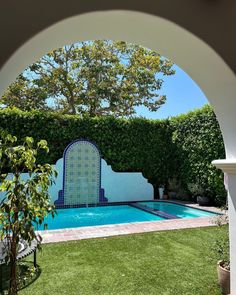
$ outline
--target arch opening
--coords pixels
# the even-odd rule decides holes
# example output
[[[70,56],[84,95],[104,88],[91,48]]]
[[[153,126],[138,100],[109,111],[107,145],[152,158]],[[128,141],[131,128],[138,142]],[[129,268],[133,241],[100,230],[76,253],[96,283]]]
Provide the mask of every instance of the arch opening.
[[[236,243],[235,239],[236,233],[234,226],[236,223],[236,199],[235,195],[236,187],[236,168],[236,127],[236,118],[235,114],[236,104],[236,78],[233,72],[220,56],[207,44],[186,30],[175,24],[165,19],[147,14],[138,12],[117,10],[118,11],[104,11],[94,12],[78,15],[74,17],[66,19],[49,27],[32,38],[16,51],[6,63],[3,67],[0,74],[0,94],[6,89],[25,68],[53,49],[61,47],[65,44],[69,44],[80,41],[106,39],[113,40],[122,40],[131,43],[139,44],[143,46],[159,52],[162,56],[167,56],[182,68],[200,87],[213,107],[220,125],[224,140],[226,152],[226,156],[229,162],[229,166],[225,161],[226,171],[231,174],[229,182],[230,200],[229,204],[230,208],[231,255],[232,277],[236,274],[236,254],[232,255],[236,250]],[[236,283],[232,281],[231,292],[236,292]],[[233,168],[226,168],[233,165]]]
[[[234,147],[236,144],[236,131],[234,127],[234,110],[236,107],[235,95],[236,91],[236,79],[234,74],[218,54],[204,42],[189,32],[175,24],[162,18],[143,13],[131,11],[101,11],[83,14],[67,19],[57,23],[36,35],[15,52],[3,67],[0,74],[0,92],[1,94],[12,81],[29,65],[37,60],[46,53],[64,45],[81,41],[101,39],[120,40],[141,45],[156,51],[172,60],[186,72],[200,87],[213,107],[220,125],[223,134],[227,158],[236,158],[236,151]]]

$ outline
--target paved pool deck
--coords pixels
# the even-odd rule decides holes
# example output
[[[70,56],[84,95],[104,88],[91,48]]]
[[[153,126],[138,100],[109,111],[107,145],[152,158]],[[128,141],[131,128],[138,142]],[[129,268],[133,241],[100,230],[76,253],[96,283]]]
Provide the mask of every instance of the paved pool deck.
[[[199,217],[201,218],[181,219],[175,219],[159,221],[138,222],[130,223],[108,225],[96,226],[91,226],[75,228],[52,230],[38,231],[43,238],[42,243],[51,243],[71,241],[94,238],[103,238],[113,236],[124,235],[138,233],[161,231],[195,228],[203,227],[216,226],[215,221],[216,217]],[[222,213],[219,208],[199,206],[199,205],[188,202],[178,201],[179,204],[185,204],[192,207],[206,210],[217,213]]]

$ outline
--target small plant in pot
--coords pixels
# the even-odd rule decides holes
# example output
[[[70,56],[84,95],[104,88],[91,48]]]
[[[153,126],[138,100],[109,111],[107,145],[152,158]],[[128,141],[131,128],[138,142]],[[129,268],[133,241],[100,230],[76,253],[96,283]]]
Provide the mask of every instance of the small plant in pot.
[[[204,206],[209,205],[210,201],[210,200],[206,192],[203,187],[200,183],[196,182],[197,183],[192,183],[188,184],[188,189],[192,195],[196,200],[197,202],[200,206]]]
[[[220,258],[217,264],[217,268],[218,278],[219,284],[222,290],[222,294],[226,294],[224,295],[230,294],[230,269],[229,250],[229,239],[228,238],[222,239],[221,239],[215,242],[215,248],[219,255],[219,259]]]
[[[229,241],[229,236],[228,232],[223,231],[221,237],[214,242],[213,247],[214,254],[215,254],[218,261],[217,265],[218,281],[222,291],[222,294],[225,295],[230,294],[230,261],[229,248],[230,250]],[[221,226],[228,222],[227,215],[223,215],[223,219],[221,215],[216,221],[217,226]]]
[[[165,185],[161,184],[158,186],[159,198],[162,199],[163,199],[164,191],[164,186]]]
[[[176,178],[170,178],[168,181],[168,195],[170,199],[175,199],[179,190],[180,186],[179,183]]]
[[[165,184],[163,194],[163,199],[165,199],[165,200],[169,199],[167,187]]]

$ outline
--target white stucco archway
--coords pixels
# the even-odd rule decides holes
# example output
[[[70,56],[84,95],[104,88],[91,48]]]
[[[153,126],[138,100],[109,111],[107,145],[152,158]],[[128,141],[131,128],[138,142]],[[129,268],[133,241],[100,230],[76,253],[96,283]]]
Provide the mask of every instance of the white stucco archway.
[[[84,40],[104,39],[121,40],[142,45],[157,51],[162,55],[171,59],[190,75],[201,88],[212,105],[217,116],[223,135],[225,144],[227,159],[226,161],[217,161],[216,165],[229,173],[229,196],[230,218],[231,254],[231,267],[232,278],[236,276],[236,147],[236,76],[218,54],[209,46],[191,33],[171,22],[162,18],[143,13],[130,11],[101,11],[83,14],[70,18],[64,20],[46,29],[32,38],[16,51],[2,68],[0,74],[0,94],[4,91],[9,84],[28,66],[40,58],[48,52],[54,49],[65,45]],[[232,282],[232,293],[236,295],[236,280]]]

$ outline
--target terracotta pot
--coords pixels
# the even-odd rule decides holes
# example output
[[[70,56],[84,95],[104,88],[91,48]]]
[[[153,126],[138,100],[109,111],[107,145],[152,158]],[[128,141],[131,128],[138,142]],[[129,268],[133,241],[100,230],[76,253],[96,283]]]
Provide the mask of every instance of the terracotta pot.
[[[230,271],[224,268],[223,267],[223,261],[219,261],[217,265],[218,279],[220,287],[221,287],[222,293],[224,295],[230,294]]]
[[[175,199],[177,194],[175,191],[170,191],[168,192],[169,198],[170,199]]]

